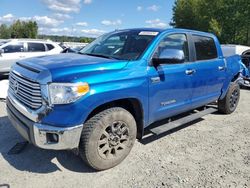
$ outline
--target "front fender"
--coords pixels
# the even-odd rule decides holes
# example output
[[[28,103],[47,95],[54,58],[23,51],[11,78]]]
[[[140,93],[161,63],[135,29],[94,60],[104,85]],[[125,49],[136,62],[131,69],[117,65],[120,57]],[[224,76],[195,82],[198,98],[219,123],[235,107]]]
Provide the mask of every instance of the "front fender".
[[[148,110],[148,80],[145,74],[146,70],[141,69],[141,71],[136,70],[136,75],[134,71],[126,71],[115,76],[110,74],[109,79],[109,81],[99,79],[94,81],[90,86],[90,92],[79,100],[74,103],[65,105],[55,105],[50,113],[42,119],[42,123],[55,126],[68,127],[83,124],[91,112],[98,107],[106,103],[122,99],[137,99],[141,103],[143,110],[145,123],[147,123],[148,117],[147,118]]]

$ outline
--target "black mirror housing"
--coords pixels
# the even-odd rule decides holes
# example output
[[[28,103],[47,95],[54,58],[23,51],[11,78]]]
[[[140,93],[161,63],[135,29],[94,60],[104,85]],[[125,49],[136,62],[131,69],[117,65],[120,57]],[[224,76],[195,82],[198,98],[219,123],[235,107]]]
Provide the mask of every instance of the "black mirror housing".
[[[185,56],[183,51],[182,50],[174,49],[166,49],[164,50],[160,53],[159,57],[155,58],[153,58],[153,64],[157,65],[157,66],[161,64],[177,64],[184,63],[185,61]]]

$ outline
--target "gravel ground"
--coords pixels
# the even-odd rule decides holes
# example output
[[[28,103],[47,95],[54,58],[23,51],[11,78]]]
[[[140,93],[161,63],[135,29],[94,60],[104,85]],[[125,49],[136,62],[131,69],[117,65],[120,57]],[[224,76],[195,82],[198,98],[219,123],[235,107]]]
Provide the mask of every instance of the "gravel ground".
[[[23,141],[22,139],[10,124],[6,115],[5,104],[0,101],[0,187],[20,187],[24,188],[33,187],[103,187],[113,188],[124,187],[209,187],[250,187],[250,91],[242,90],[241,100],[237,111],[231,115],[212,114],[205,117],[196,122],[177,131],[173,131],[161,137],[149,137],[144,139],[144,141],[136,143],[130,154],[124,162],[115,168],[101,172],[95,172],[89,168],[76,156],[70,152],[64,151],[47,151],[28,145],[23,152],[17,155],[7,155],[8,151],[18,142]]]

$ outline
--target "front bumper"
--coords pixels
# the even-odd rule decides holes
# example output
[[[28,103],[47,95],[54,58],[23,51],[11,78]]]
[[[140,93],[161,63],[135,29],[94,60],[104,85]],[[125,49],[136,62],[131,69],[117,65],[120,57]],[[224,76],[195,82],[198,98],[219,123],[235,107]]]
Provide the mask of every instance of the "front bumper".
[[[20,109],[26,108],[19,103],[15,103],[13,99],[7,98],[6,102],[7,104],[7,108],[8,116],[12,124],[16,129],[22,136],[24,138],[28,141],[36,146],[44,149],[61,150],[74,149],[78,147],[82,130],[83,125],[79,125],[65,128],[41,124],[33,121],[29,118],[27,118],[27,114],[20,113]]]

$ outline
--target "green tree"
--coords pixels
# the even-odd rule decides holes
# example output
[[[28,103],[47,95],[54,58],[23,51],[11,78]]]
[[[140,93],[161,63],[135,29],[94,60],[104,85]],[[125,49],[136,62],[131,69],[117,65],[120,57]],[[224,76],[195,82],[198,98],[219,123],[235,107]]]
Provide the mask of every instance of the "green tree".
[[[11,33],[11,38],[22,38],[24,33],[22,25],[22,22],[19,20],[15,21],[10,27]]]
[[[25,32],[27,36],[28,34],[28,38],[37,38],[38,30],[38,26],[36,22],[34,21],[30,21],[24,24],[25,26]]]
[[[85,38],[81,38],[80,41],[80,42],[85,43],[90,43],[95,39],[91,38],[89,38],[83,37]]]
[[[28,21],[28,22],[17,20],[11,25],[9,27],[3,24],[4,25],[1,25],[0,29],[1,38],[36,38],[38,33],[38,26],[36,22],[34,21]],[[2,35],[1,33],[6,33],[7,30],[8,32],[8,34]]]
[[[0,38],[2,39],[6,39],[10,38],[11,34],[10,36],[10,31],[9,27],[5,24],[1,24],[3,25],[0,25]]]
[[[208,1],[204,0],[176,0],[173,9],[173,16],[171,26],[212,32],[218,36],[222,43],[232,43],[250,45],[250,0],[212,0]]]
[[[216,19],[212,18],[209,22],[209,27],[208,31],[211,32],[212,32],[218,36],[221,37],[222,32],[222,28],[218,21]]]

